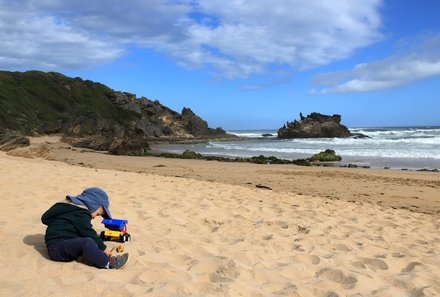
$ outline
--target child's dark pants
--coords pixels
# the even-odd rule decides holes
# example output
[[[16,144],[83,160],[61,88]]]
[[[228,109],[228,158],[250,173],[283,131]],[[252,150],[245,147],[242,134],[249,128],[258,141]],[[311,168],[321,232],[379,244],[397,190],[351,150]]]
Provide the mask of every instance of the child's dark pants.
[[[79,237],[78,238],[66,239],[61,239],[47,246],[48,253],[51,259],[57,261],[61,261],[66,262],[76,260],[81,256],[82,256],[84,260],[90,264],[100,268],[106,267],[109,261],[109,257],[101,250],[98,248],[97,244],[93,239],[86,237],[83,238]]]

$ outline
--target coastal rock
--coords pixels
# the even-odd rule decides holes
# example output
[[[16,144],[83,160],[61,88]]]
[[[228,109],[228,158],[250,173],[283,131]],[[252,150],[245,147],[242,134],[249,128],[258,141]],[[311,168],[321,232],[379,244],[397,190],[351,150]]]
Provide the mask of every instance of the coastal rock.
[[[197,153],[191,150],[187,149],[182,154],[170,153],[156,153],[148,152],[147,155],[153,155],[159,157],[169,158],[190,159],[201,159],[209,161],[230,162],[246,163],[265,164],[293,164],[301,166],[311,166],[310,159],[298,159],[294,160],[280,159],[274,156],[267,157],[263,155],[248,157],[240,157],[232,158],[217,156],[205,156],[199,153]]]
[[[13,134],[4,133],[0,134],[0,151],[5,151],[7,152],[20,147],[25,147],[30,145],[30,141],[27,137],[19,135]]]
[[[136,100],[136,95],[131,93],[117,91],[109,94],[108,93],[108,97],[111,102],[117,105],[124,106],[129,105],[132,101]]]
[[[318,161],[319,162],[329,162],[340,161],[342,160],[341,156],[338,155],[337,156],[335,151],[330,149],[326,149],[326,150],[314,155],[310,158],[310,161],[314,162]]]
[[[287,122],[286,125],[278,130],[278,139],[301,138],[322,138],[345,137],[349,137],[352,135],[347,127],[341,124],[341,116],[337,114],[330,116],[314,112],[305,117],[300,113],[300,121],[295,120],[292,122]]]
[[[182,111],[182,120],[187,131],[192,134],[195,135],[203,135],[208,133],[208,126],[207,122],[202,119],[195,114],[194,113],[190,108],[183,108]]]
[[[134,129],[130,130],[126,130],[126,134],[117,138],[110,144],[109,151],[111,154],[122,155],[133,155],[140,156],[145,155],[149,147],[145,135],[141,129]]]
[[[188,149],[186,150],[182,153],[182,158],[185,159],[203,159],[203,156],[200,154],[195,152]]]
[[[207,122],[198,116],[189,108],[183,108],[182,113],[182,120],[184,124],[185,129],[190,133],[196,136],[207,136],[224,135],[227,133],[220,127],[215,129],[209,128]]]
[[[351,133],[350,138],[357,139],[359,139],[372,138],[368,136],[361,133]]]
[[[47,73],[39,71],[15,72],[0,71],[0,84],[5,87],[0,88],[0,128],[16,131],[21,135],[51,134],[56,133],[61,134],[71,145],[97,150],[103,150],[118,154],[138,154],[148,147],[145,141],[182,141],[198,139],[225,138],[238,138],[237,136],[228,134],[221,128],[213,129],[208,126],[207,122],[198,116],[189,108],[184,108],[181,114],[163,105],[157,100],[150,100],[145,97],[137,98],[135,94],[116,91],[102,84],[88,80],[67,77],[59,73],[51,72]]]

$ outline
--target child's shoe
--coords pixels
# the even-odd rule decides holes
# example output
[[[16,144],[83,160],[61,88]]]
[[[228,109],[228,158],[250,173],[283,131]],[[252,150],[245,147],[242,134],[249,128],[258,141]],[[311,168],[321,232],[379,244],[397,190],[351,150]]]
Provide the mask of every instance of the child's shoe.
[[[125,267],[129,260],[129,253],[125,253],[121,255],[111,256],[109,260],[109,269],[121,269]]]

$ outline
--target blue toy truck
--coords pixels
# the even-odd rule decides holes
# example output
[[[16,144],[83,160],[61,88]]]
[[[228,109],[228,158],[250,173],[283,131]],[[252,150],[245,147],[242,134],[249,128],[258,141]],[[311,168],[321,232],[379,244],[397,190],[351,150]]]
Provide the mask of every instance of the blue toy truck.
[[[101,239],[104,240],[111,240],[124,243],[122,242],[130,241],[131,239],[131,235],[127,233],[127,228],[128,220],[114,219],[103,219],[102,222],[108,230],[102,231],[100,234]]]

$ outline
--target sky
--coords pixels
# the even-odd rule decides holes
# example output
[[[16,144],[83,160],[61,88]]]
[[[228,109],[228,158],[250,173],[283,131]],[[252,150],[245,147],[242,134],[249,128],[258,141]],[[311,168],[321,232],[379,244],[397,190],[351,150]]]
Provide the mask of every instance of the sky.
[[[305,115],[313,112],[342,115],[342,123],[350,127],[417,126],[440,126],[440,0],[270,0],[106,0],[0,0],[0,69],[11,71],[41,70],[59,72],[72,77],[79,77],[102,83],[115,90],[128,92],[155,100],[179,112],[187,106],[208,122],[211,128],[221,127],[227,130],[260,129],[277,129],[287,121],[298,119],[300,111]]]

